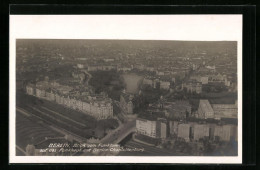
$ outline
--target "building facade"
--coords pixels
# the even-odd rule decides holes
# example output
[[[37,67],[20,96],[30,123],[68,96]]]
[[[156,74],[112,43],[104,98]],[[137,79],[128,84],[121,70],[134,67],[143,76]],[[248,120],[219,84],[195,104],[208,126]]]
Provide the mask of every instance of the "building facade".
[[[134,104],[133,106],[133,101],[132,101],[134,96],[132,94],[128,94],[124,92],[122,92],[120,96],[120,105],[124,112],[128,114],[133,114]]]
[[[186,142],[190,141],[190,124],[179,124],[178,127],[178,135],[176,135],[180,138],[183,138]]]
[[[54,93],[53,91],[48,89],[44,90],[47,88],[42,86],[33,88],[33,86],[29,85],[30,86],[26,86],[26,93],[29,95],[33,95],[39,98],[55,102],[58,104],[68,107],[75,110],[81,111],[82,113],[90,115],[97,119],[105,119],[112,118],[113,116],[113,109],[112,100],[108,98],[103,96],[95,97],[88,96],[88,99],[86,96],[84,99],[80,99],[75,97],[70,97],[68,93],[67,95],[67,90],[65,94],[59,94],[58,92]]]
[[[154,138],[156,138],[156,120],[151,120],[139,118],[136,121],[136,129],[137,133],[147,136]]]

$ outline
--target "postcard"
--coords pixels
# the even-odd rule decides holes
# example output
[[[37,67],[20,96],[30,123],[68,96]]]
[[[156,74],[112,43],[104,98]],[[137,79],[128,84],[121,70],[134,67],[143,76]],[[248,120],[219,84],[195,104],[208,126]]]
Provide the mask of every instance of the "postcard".
[[[206,163],[237,164],[242,163],[242,15],[10,15],[10,72],[9,153],[10,163]]]

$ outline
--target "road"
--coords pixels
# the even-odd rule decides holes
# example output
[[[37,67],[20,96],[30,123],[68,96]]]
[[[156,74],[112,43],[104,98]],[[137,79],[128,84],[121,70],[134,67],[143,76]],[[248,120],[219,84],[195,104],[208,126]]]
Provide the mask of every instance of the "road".
[[[120,125],[119,127],[110,133],[101,140],[101,143],[116,143],[121,140],[129,134],[135,130],[135,122],[137,121],[133,120]]]

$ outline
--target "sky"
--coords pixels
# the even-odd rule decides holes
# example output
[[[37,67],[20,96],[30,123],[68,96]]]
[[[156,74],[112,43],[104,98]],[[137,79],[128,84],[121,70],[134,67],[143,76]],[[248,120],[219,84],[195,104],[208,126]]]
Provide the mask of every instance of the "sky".
[[[216,41],[227,40],[238,41],[242,36],[242,15],[10,15],[10,36],[14,38],[55,39],[126,39],[159,40],[179,40]]]

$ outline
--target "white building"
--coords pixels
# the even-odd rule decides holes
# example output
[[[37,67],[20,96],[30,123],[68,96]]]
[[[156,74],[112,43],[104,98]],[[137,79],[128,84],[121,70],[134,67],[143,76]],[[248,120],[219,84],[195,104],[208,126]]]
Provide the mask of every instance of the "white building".
[[[136,129],[137,133],[139,133],[143,135],[150,136],[148,137],[156,138],[156,120],[151,120],[139,118],[137,119],[136,120]]]

